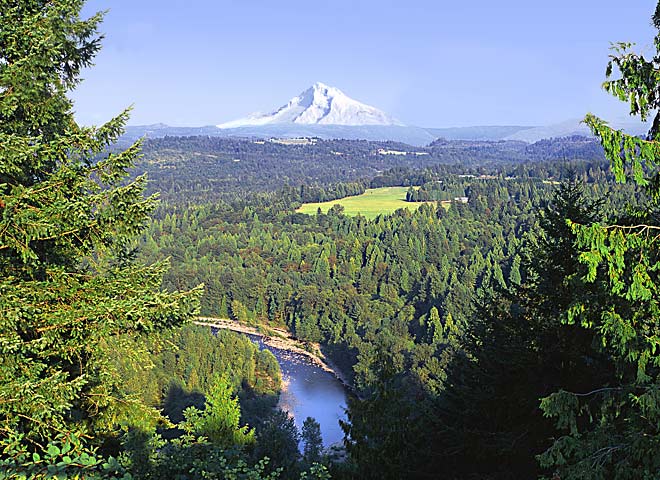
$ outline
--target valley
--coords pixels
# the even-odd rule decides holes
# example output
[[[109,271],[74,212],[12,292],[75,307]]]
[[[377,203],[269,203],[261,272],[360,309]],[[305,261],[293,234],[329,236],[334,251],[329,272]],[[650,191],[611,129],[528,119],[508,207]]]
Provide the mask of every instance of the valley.
[[[636,1],[620,9],[590,0],[583,3],[461,5],[337,1],[322,5],[311,2],[114,2],[111,10],[99,0],[0,1],[0,480],[197,480],[518,480],[627,480],[660,478],[660,82],[660,2],[642,16]],[[623,118],[594,93],[599,84],[622,103]],[[357,101],[335,86],[313,81],[319,74],[365,101]],[[587,105],[606,114],[586,113]]]

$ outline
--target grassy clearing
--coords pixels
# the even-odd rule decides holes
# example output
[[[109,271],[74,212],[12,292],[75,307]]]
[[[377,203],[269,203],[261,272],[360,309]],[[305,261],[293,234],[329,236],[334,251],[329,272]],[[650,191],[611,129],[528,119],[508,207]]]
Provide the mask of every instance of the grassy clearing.
[[[359,214],[371,219],[380,214],[389,214],[401,208],[406,208],[413,210],[417,209],[423,203],[430,203],[434,204],[437,202],[406,202],[405,199],[408,187],[385,187],[374,189],[368,189],[364,194],[326,202],[311,203],[303,204],[297,211],[302,213],[311,214],[316,214],[319,207],[325,214],[334,204],[341,204],[344,208],[344,213],[353,216]]]

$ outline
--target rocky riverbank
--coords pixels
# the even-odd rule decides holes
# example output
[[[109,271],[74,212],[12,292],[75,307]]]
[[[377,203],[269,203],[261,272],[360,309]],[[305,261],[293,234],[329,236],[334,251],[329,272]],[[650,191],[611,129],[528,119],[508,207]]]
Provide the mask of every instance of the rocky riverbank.
[[[276,328],[267,328],[272,334],[267,334],[254,327],[242,324],[229,319],[208,317],[199,317],[195,324],[215,328],[226,329],[245,334],[260,336],[265,344],[272,347],[296,353],[307,357],[315,364],[325,371],[333,374],[346,388],[355,393],[352,387],[342,373],[323,353],[319,344],[308,342],[304,343],[294,337],[287,330]]]

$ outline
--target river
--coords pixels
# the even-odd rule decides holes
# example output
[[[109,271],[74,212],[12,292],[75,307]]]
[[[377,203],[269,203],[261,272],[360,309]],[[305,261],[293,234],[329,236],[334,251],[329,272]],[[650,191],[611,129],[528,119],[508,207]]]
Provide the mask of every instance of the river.
[[[279,406],[292,415],[298,430],[302,432],[302,424],[308,416],[314,417],[320,425],[324,447],[343,441],[343,432],[339,424],[339,419],[345,419],[346,398],[347,392],[344,386],[332,373],[325,371],[311,361],[304,355],[277,348],[264,344],[261,337],[254,335],[247,335],[254,341],[259,344],[260,348],[266,348],[274,354],[280,365],[283,378],[283,390],[280,396]]]

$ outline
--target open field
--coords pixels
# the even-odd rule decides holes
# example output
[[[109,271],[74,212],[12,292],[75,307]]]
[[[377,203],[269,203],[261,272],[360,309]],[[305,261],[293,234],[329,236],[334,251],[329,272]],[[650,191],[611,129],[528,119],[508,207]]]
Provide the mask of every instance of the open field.
[[[405,198],[408,187],[385,187],[374,189],[368,189],[363,195],[348,197],[327,202],[311,203],[303,204],[297,211],[302,213],[311,214],[316,214],[318,207],[325,213],[335,204],[340,204],[345,208],[344,213],[348,215],[355,215],[360,214],[371,219],[380,214],[386,214],[391,213],[401,208],[416,209],[423,203],[430,203],[434,204],[437,202],[406,202]]]

